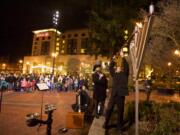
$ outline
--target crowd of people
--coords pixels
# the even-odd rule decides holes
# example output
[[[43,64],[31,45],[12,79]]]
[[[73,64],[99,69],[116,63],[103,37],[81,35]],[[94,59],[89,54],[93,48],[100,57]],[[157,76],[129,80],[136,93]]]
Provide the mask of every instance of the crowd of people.
[[[85,88],[88,88],[88,78],[82,75],[73,76],[69,75],[60,75],[42,74],[21,74],[4,72],[2,73],[0,73],[0,88],[8,91],[12,91],[11,90],[19,92],[32,92],[38,89],[37,85],[35,84],[40,83],[46,83],[46,84],[52,92],[53,91],[57,90],[58,92],[63,91],[67,92],[68,91],[72,91],[72,90],[76,91],[82,87],[83,85],[87,87]]]
[[[50,91],[66,91],[64,92],[71,91],[77,91],[76,98],[76,103],[72,107],[74,111],[82,111],[82,109],[85,113],[88,107],[90,99],[88,93],[87,95],[89,80],[90,79],[82,75],[75,76],[67,75],[61,75],[39,74],[25,74],[25,75],[9,73],[0,73],[0,90],[4,89],[18,91],[22,91],[31,92],[38,89],[36,84],[40,83],[44,83],[48,86]],[[117,128],[120,134],[122,133],[123,123],[123,116],[124,112],[125,98],[128,94],[128,84],[129,68],[128,63],[124,57],[124,56],[121,50],[120,53],[122,60],[119,64],[116,61],[116,56],[112,57],[109,67],[109,72],[112,78],[112,87],[111,94],[106,111],[105,117],[105,121],[103,127],[103,128],[108,129],[110,118],[113,111],[115,105],[117,105]],[[95,118],[99,118],[99,116],[104,115],[104,106],[107,95],[108,85],[108,80],[106,76],[103,72],[101,63],[97,62],[94,66],[93,73],[91,77],[93,86],[93,110]]]

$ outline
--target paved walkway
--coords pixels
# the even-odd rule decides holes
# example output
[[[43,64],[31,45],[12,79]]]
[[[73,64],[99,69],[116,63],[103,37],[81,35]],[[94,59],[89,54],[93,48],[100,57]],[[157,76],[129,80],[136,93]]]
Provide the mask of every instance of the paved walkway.
[[[5,92],[3,96],[2,109],[1,113],[0,114],[0,135],[45,135],[46,133],[46,126],[41,126],[39,129],[38,126],[34,127],[28,127],[26,124],[26,120],[25,118],[26,114],[31,113],[37,112],[40,113],[41,111],[42,92],[37,91],[33,93],[13,92]],[[67,112],[72,112],[71,105],[76,102],[75,101],[75,93],[73,92],[59,92],[61,93],[53,92],[44,92],[44,99],[43,97],[44,104],[53,104],[56,106],[57,110],[54,111],[53,114],[52,135],[59,135],[58,130],[66,126],[66,116]],[[81,129],[69,129],[67,133],[64,134],[67,135],[79,135],[85,132]],[[46,120],[47,116],[44,112],[44,109],[43,111],[43,120]]]
[[[107,133],[102,127],[102,126],[104,122],[105,118],[103,116],[98,119],[94,118],[93,122],[90,128],[89,133],[88,135],[117,135],[116,131],[117,130],[113,129]],[[158,94],[157,92],[153,92],[150,99],[155,101],[158,102],[167,102],[171,101],[180,102],[180,95],[177,93],[171,96],[163,95]],[[133,92],[129,94],[130,95],[126,97],[126,102],[133,101],[134,101],[135,97],[134,92]],[[140,100],[144,101],[146,98],[146,94],[144,92],[140,92],[139,96]],[[126,133],[122,134],[124,135],[128,134]]]

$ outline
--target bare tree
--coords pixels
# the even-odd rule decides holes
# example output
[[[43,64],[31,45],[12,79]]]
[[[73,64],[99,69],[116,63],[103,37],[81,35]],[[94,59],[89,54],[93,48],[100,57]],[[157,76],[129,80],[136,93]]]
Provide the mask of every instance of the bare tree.
[[[156,12],[154,19],[154,20],[151,33],[151,37],[148,43],[146,50],[145,56],[144,63],[149,64],[151,64],[153,68],[158,69],[161,71],[167,72],[167,68],[168,68],[167,64],[168,62],[172,62],[172,66],[175,66],[171,69],[176,69],[180,64],[180,56],[179,58],[173,54],[175,49],[180,49],[180,0],[164,0],[160,2],[159,1],[157,8],[158,12]]]

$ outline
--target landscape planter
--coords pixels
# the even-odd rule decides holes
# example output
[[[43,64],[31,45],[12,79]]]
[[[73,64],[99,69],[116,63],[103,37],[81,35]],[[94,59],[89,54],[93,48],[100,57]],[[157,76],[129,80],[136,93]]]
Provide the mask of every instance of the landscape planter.
[[[173,88],[157,88],[157,90],[159,94],[168,95],[173,95],[175,93],[175,89]]]

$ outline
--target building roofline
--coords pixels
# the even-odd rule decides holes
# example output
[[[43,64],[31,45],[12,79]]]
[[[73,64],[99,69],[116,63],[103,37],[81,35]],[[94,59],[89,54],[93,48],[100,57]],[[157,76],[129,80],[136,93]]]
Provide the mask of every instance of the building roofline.
[[[47,32],[51,31],[56,32],[56,30],[57,30],[57,34],[61,35],[60,34],[62,33],[56,29],[52,28],[48,28],[50,29],[44,29],[32,31],[35,35],[36,34],[43,32]]]

